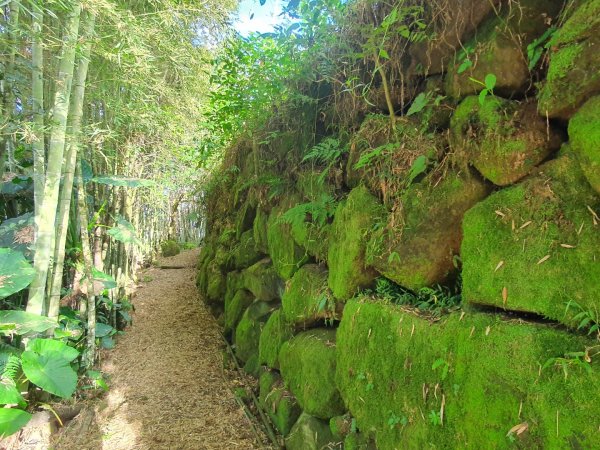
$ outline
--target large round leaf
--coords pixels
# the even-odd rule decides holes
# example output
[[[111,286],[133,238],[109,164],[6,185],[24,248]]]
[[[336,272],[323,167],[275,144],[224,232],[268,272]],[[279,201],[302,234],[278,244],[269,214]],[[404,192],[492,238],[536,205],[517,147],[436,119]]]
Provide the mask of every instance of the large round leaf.
[[[0,334],[10,335],[11,334],[25,335],[29,333],[41,333],[57,326],[57,321],[54,319],[23,311],[13,310],[7,311],[0,311]]]
[[[22,396],[18,390],[14,381],[10,379],[2,379],[0,382],[0,404],[4,405],[7,404],[21,404],[24,400]]]
[[[27,287],[32,281],[34,277],[34,270],[26,260],[22,254],[11,249],[7,248],[0,248],[0,299],[7,297]]]
[[[24,411],[18,409],[0,408],[0,437],[5,437],[13,434],[18,431],[26,425],[32,417],[32,415]]]
[[[72,395],[76,388],[77,380],[77,375],[70,365],[70,362],[78,356],[79,352],[61,342],[47,339],[34,339],[28,343],[26,351],[21,355],[23,371],[29,380],[36,385],[44,390],[53,394],[64,398],[68,398]]]

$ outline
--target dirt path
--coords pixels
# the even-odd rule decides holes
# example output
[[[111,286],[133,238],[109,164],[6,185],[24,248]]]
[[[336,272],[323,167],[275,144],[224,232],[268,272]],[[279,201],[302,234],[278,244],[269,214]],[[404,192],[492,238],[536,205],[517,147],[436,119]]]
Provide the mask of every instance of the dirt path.
[[[255,438],[248,420],[231,393],[232,380],[225,378],[222,367],[222,343],[218,326],[213,317],[200,300],[194,284],[195,268],[198,252],[193,250],[159,261],[164,265],[182,265],[190,268],[172,270],[150,268],[140,275],[142,285],[133,301],[136,309],[132,325],[102,364],[102,371],[109,376],[110,390],[102,400],[96,400],[56,437],[53,448],[66,450],[77,449],[143,450],[152,449],[254,449],[265,448]]]

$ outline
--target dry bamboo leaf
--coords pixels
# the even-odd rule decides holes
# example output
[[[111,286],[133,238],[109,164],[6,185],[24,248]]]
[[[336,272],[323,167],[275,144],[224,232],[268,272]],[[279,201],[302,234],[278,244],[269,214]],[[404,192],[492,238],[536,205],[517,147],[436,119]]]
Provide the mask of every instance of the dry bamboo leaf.
[[[485,331],[485,335],[488,336],[491,330],[491,326],[487,326]]]
[[[499,270],[504,264],[504,261],[503,260],[499,262],[496,267],[494,271],[495,272]]]
[[[517,436],[528,430],[528,424],[527,422],[523,422],[511,428],[507,434],[507,436],[512,434],[516,434]]]
[[[463,321],[462,320],[464,317],[466,313],[463,311],[462,311],[460,316],[459,321]]]
[[[587,209],[589,210],[592,215],[594,225],[597,225],[600,220],[600,218],[594,210],[588,205],[586,205]]]
[[[578,235],[580,235],[583,229],[584,225],[584,224],[583,222],[577,232]]]
[[[576,248],[576,246],[568,244],[561,244],[559,245],[563,248],[570,249]]]
[[[523,229],[530,225],[532,222],[533,221],[529,221],[525,222],[525,223],[521,225],[519,229]]]
[[[550,257],[550,255],[546,255],[537,262],[537,265],[539,265],[543,263],[549,259]]]
[[[502,290],[502,294],[503,306],[505,307],[507,303],[508,295],[508,291],[506,285]]]
[[[515,222],[516,221],[512,220],[511,227],[512,231],[516,230],[515,229]]]
[[[502,217],[506,217],[504,216],[506,215],[499,210],[496,210],[495,212],[498,216]]]

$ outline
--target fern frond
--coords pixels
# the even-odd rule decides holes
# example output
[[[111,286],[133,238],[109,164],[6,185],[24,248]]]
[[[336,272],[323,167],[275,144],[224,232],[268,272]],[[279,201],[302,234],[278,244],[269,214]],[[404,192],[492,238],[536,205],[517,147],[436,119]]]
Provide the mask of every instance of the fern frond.
[[[1,375],[0,379],[8,379],[16,381],[21,369],[21,359],[18,355],[14,354],[10,354],[7,359],[3,369],[2,375]]]

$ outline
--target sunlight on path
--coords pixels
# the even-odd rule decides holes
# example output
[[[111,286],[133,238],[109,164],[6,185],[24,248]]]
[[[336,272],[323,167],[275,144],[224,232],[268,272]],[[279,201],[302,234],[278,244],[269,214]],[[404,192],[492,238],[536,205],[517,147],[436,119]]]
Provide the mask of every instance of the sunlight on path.
[[[57,437],[55,449],[131,450],[138,449],[248,449],[262,448],[256,443],[247,419],[236,404],[222,371],[221,340],[218,325],[198,297],[194,282],[198,252],[194,250],[161,261],[166,265],[183,265],[190,269],[164,270],[153,268],[141,273],[141,279],[146,280],[134,300],[136,311],[133,324],[101,366],[109,378],[111,389],[104,399],[96,403],[78,418]]]

